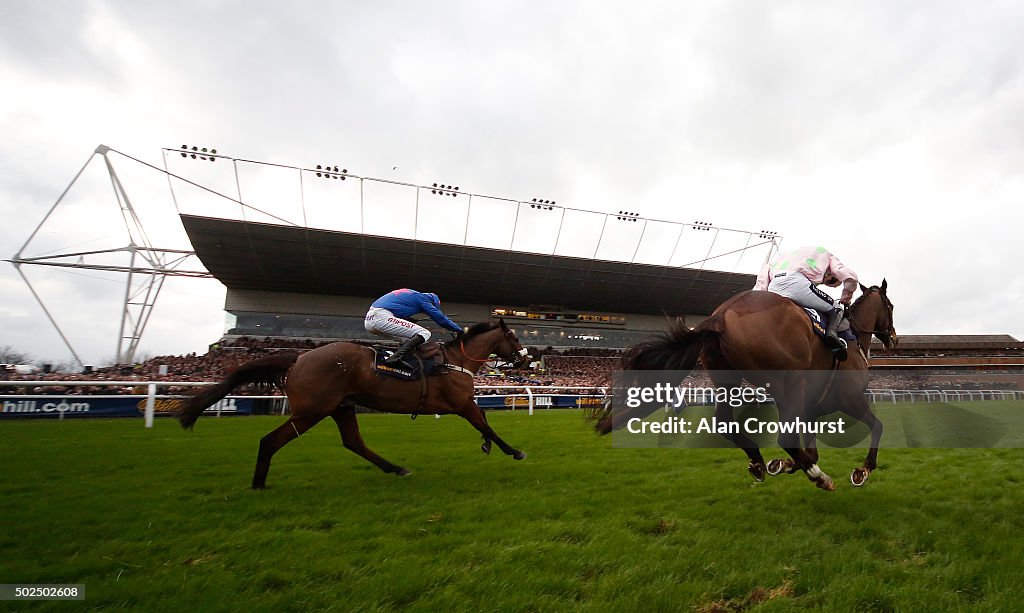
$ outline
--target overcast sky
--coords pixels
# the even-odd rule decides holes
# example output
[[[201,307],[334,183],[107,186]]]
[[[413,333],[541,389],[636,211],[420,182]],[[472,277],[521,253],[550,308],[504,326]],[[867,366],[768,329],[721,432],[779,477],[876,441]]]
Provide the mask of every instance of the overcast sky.
[[[237,157],[305,166],[333,160],[357,174],[413,183],[448,181],[467,191],[516,198],[544,197],[572,207],[602,211],[632,210],[651,218],[779,231],[785,247],[824,244],[871,285],[887,277],[900,333],[1008,333],[1024,339],[1021,219],[1024,200],[1024,44],[1024,6],[1013,2],[474,2],[35,2],[0,1],[0,197],[2,258],[12,257],[98,144],[162,166],[161,148],[196,143]],[[123,287],[101,274],[23,268],[85,361],[100,364],[114,357]],[[168,280],[140,348],[147,355],[202,351],[224,331],[223,288],[217,281]],[[68,353],[12,265],[0,265],[0,346],[10,345],[41,359],[66,360]],[[53,247],[91,248],[118,220],[115,201],[112,216],[79,217],[40,234]],[[161,196],[144,189],[134,198],[167,209],[166,178]]]

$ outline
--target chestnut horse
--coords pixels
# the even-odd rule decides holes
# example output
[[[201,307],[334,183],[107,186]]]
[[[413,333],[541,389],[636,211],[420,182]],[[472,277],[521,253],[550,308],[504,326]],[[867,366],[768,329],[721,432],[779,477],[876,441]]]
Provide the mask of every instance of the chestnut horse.
[[[752,385],[770,388],[782,421],[814,419],[838,410],[862,422],[871,429],[871,445],[863,466],[853,469],[850,482],[861,487],[877,465],[877,450],[883,429],[863,393],[868,384],[868,356],[872,334],[889,349],[898,342],[892,319],[893,307],[886,294],[887,284],[884,279],[881,286],[861,287],[862,294],[847,311],[858,349],[850,348],[848,360],[836,363],[830,350],[814,332],[808,316],[791,300],[767,291],[747,291],[731,297],[691,331],[680,319],[672,324],[669,333],[630,349],[623,358],[623,370],[693,370],[699,358],[716,388],[738,386],[744,378]],[[834,490],[834,481],[817,466],[818,458],[815,437],[804,434],[804,448],[797,433],[779,434],[779,445],[793,458],[765,463],[757,444],[741,433],[723,435],[746,452],[749,459],[748,471],[760,482],[768,474],[801,470],[821,489]],[[605,434],[647,411],[642,408],[606,413],[597,425],[598,432]],[[735,421],[729,402],[718,402],[713,415],[719,423]]]
[[[261,439],[252,485],[253,489],[263,489],[274,453],[328,416],[336,422],[345,447],[387,472],[402,476],[411,472],[386,460],[369,449],[361,438],[356,418],[356,406],[383,412],[415,415],[420,413],[455,414],[465,418],[485,438],[481,450],[489,454],[492,441],[518,461],[527,455],[504,442],[488,424],[485,415],[474,399],[474,375],[493,353],[519,366],[530,358],[503,320],[476,324],[462,336],[441,345],[443,364],[435,368],[435,374],[419,381],[404,381],[373,371],[374,350],[365,346],[344,342],[336,342],[299,354],[272,355],[241,365],[219,383],[205,388],[184,400],[178,416],[183,427],[191,428],[205,409],[244,384],[275,386],[286,391],[291,415],[286,422]]]

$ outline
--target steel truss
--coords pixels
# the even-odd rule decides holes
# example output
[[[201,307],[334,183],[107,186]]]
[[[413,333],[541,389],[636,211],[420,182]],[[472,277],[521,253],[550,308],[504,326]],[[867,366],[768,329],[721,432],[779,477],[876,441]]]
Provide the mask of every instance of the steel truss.
[[[185,268],[195,256],[194,251],[156,247],[152,244],[110,159],[111,152],[130,160],[139,161],[102,144],[94,151],[19,250],[8,262],[12,263],[79,366],[85,366],[83,361],[21,268],[26,265],[123,273],[125,281],[119,334],[117,339],[116,358],[118,364],[132,364],[140,341],[165,280],[169,277],[213,278],[206,270],[194,270]],[[128,245],[111,249],[50,254],[38,257],[23,257],[22,254],[56,210],[86,169],[98,157],[103,158],[128,236]],[[123,266],[85,262],[87,257],[123,253],[128,255],[128,264]],[[165,171],[143,164],[161,172]]]

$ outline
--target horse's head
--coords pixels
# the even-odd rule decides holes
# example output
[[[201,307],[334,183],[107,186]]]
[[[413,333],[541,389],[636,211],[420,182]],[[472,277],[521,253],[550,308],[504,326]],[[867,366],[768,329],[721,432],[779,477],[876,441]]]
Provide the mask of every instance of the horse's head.
[[[512,365],[513,368],[520,367],[527,363],[531,357],[528,352],[520,343],[514,332],[508,328],[503,319],[498,319],[498,327],[503,333],[502,339],[493,351],[495,353],[504,360]]]
[[[508,328],[502,318],[495,322],[485,322],[472,326],[459,341],[466,356],[473,361],[480,362],[488,361],[488,356],[495,355],[512,367],[520,367],[530,359],[528,352],[520,343],[512,330]]]
[[[887,349],[891,349],[897,345],[898,340],[893,321],[893,305],[886,295],[887,283],[884,278],[880,286],[865,287],[862,283],[860,286],[862,294],[850,308],[850,321],[856,333],[868,332],[874,335]]]

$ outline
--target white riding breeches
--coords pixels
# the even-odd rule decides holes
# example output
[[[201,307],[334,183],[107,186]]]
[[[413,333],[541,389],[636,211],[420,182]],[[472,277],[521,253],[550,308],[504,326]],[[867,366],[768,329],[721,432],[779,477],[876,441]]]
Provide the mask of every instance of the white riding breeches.
[[[428,341],[431,336],[431,332],[423,327],[394,315],[391,311],[381,308],[371,307],[365,317],[364,326],[367,331],[379,335],[393,338],[408,339],[418,334]]]
[[[815,286],[812,282],[799,272],[790,272],[777,274],[768,285],[767,290],[790,299],[799,305],[826,313],[833,311],[836,307],[836,301]]]

